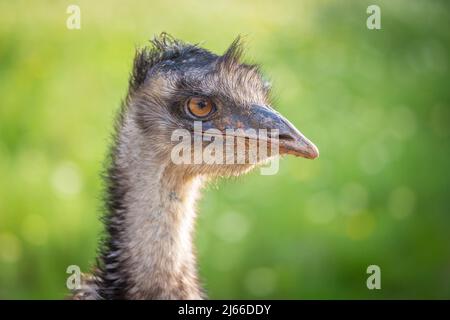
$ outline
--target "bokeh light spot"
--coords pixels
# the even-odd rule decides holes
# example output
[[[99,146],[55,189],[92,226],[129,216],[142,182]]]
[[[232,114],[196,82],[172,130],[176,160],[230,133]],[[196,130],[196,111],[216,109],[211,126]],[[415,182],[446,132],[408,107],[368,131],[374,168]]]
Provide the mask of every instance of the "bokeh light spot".
[[[362,185],[356,182],[352,182],[347,184],[342,187],[340,196],[339,201],[339,207],[342,213],[348,215],[353,215],[365,210],[367,207],[369,195],[367,189]]]
[[[416,201],[416,197],[414,192],[410,188],[406,187],[399,187],[392,191],[389,198],[388,205],[389,210],[393,217],[398,219],[402,219],[407,217],[412,214],[414,210]]]
[[[365,173],[370,174],[376,174],[383,170],[386,165],[390,159],[387,151],[384,145],[379,141],[375,141],[366,144],[361,148],[359,156],[359,163],[361,168]]]
[[[272,269],[268,268],[258,268],[250,271],[247,275],[244,283],[246,288],[249,293],[253,295],[263,297],[261,296],[266,296],[270,294],[275,290],[276,284],[276,274]]]
[[[54,189],[59,195],[64,196],[73,196],[78,195],[81,189],[82,182],[78,167],[73,163],[69,162],[65,162],[58,165],[54,171],[51,178],[51,182]]]
[[[329,192],[325,191],[321,191],[313,195],[307,200],[305,209],[306,215],[309,220],[314,223],[320,224],[324,224],[328,223],[334,219],[336,215],[335,202],[334,198]]]
[[[220,215],[216,221],[215,234],[222,240],[228,242],[239,242],[245,237],[249,230],[250,224],[247,218],[243,215],[239,213],[235,212],[230,212]]]

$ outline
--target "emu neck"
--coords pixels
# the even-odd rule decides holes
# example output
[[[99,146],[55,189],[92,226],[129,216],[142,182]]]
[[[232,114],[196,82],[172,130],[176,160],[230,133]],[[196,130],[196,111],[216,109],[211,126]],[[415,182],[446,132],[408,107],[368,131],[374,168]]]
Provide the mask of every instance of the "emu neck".
[[[125,120],[124,128],[120,131],[110,174],[110,192],[119,190],[118,199],[110,199],[110,214],[108,230],[110,240],[104,255],[103,267],[104,291],[113,296],[128,299],[202,299],[202,293],[198,281],[196,264],[192,241],[192,235],[196,216],[194,206],[201,182],[199,177],[188,177],[167,159],[157,155],[148,139],[144,137],[137,127],[130,121]],[[111,200],[120,202],[111,204]],[[111,178],[111,173],[116,176]]]

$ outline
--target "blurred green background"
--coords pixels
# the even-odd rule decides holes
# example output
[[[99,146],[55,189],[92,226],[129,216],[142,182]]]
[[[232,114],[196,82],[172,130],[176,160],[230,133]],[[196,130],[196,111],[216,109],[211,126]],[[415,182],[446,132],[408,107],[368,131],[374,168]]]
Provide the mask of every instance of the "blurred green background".
[[[292,158],[282,159],[278,175],[262,177],[258,171],[241,178],[218,182],[207,189],[200,202],[197,241],[201,275],[211,298],[339,298],[450,298],[450,188],[449,147],[450,129],[449,82],[450,4],[446,1],[163,1],[2,1],[0,5],[0,298],[61,299],[68,293],[65,287],[67,265],[77,264],[86,272],[95,261],[97,240],[102,229],[100,222],[102,183],[100,173],[107,150],[115,112],[126,93],[127,82],[135,47],[146,44],[147,39],[164,30],[188,42],[200,43],[215,52],[222,52],[238,34],[246,35],[248,60],[261,63],[265,72],[273,81],[277,108],[320,147],[321,157],[315,161]],[[366,7],[377,3],[381,8],[382,30],[368,30]],[[368,290],[366,268],[373,263],[381,267],[382,290]],[[66,29],[67,7],[72,3],[81,7],[81,30]]]

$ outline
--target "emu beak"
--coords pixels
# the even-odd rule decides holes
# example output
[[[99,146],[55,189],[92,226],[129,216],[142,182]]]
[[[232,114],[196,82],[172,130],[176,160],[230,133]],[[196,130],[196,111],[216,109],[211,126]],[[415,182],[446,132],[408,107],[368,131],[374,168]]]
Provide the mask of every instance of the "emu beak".
[[[288,154],[309,159],[316,159],[319,155],[319,149],[285,118],[278,112],[267,106],[253,106],[252,110],[251,121],[255,125],[260,128],[266,128],[270,133],[270,129],[279,129],[279,150],[280,154]]]

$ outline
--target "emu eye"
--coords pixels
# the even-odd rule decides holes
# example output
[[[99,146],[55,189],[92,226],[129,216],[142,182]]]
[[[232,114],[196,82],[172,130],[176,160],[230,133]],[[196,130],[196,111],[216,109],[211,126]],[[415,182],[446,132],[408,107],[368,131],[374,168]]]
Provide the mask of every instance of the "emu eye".
[[[201,118],[203,118],[207,116],[213,112],[214,108],[212,101],[208,99],[200,97],[193,97],[189,99],[188,99],[186,103],[186,107],[189,113],[196,117]]]

